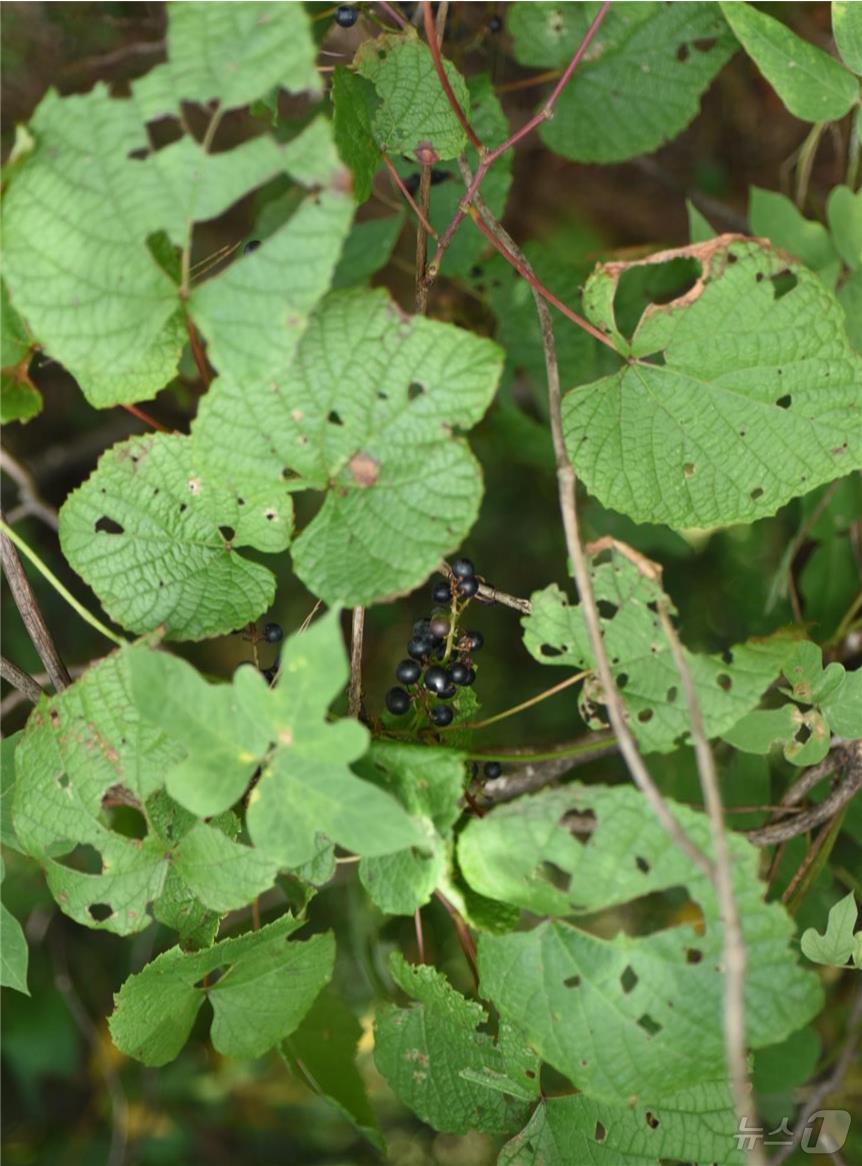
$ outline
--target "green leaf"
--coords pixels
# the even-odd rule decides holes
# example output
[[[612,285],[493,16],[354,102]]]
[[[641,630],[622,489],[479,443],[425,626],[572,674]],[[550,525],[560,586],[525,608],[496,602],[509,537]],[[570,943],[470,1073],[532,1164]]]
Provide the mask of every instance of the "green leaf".
[[[822,224],[805,218],[790,199],[779,193],[750,187],[749,217],[753,233],[766,239],[795,257],[820,276],[826,286],[833,290],[841,268],[840,258],[826,229]]]
[[[826,206],[826,212],[834,244],[846,264],[853,270],[862,268],[862,190],[853,193],[848,186],[839,185],[833,188],[829,195]]]
[[[28,950],[26,938],[21,925],[4,904],[0,903],[0,986],[12,988],[25,995],[30,995],[27,984],[28,962]],[[5,872],[4,864],[0,858],[0,882],[2,882]]]
[[[81,924],[124,934],[141,930],[152,921],[148,906],[160,899],[170,869],[183,884],[170,890],[174,900],[180,890],[213,912],[237,909],[271,886],[277,869],[273,862],[251,848],[232,841],[217,824],[198,822],[169,802],[161,792],[164,776],[181,754],[174,744],[139,717],[131,697],[130,661],[147,649],[129,647],[106,657],[60,695],[39,700],[16,752],[15,827],[21,847],[42,863],[49,888],[63,911]],[[102,803],[109,793],[112,800],[135,808],[146,830],[142,838],[129,837],[110,827]],[[98,858],[97,870],[85,869],[88,854]]]
[[[689,255],[702,263],[702,277],[679,301],[647,307],[629,345],[619,337],[616,342],[623,354],[629,346],[632,354],[622,371],[566,394],[563,411],[567,445],[579,475],[603,504],[642,522],[663,522],[675,529],[708,528],[770,515],[791,498],[862,465],[862,419],[858,391],[862,362],[848,345],[841,308],[816,276],[757,242],[724,235],[715,240],[653,257],[647,264]],[[639,264],[604,264],[598,267],[585,288],[585,310],[594,323],[612,335],[616,329],[612,301],[622,273]],[[773,457],[776,447],[787,452],[780,460]],[[818,330],[805,325],[817,317]]]
[[[851,740],[862,739],[862,670],[858,669],[852,673],[845,673],[839,685],[826,697],[820,700],[820,707],[834,733]]]
[[[302,5],[276,5],[248,2],[235,6],[188,2],[169,4],[168,62],[155,68],[134,84],[134,94],[147,120],[178,111],[181,100],[203,104],[216,100],[225,111],[266,97],[274,87],[319,93],[322,83],[316,69],[316,49],[310,33],[309,19]]]
[[[16,851],[21,851],[21,846],[16,834],[12,818],[12,806],[14,798],[16,782],[16,756],[17,748],[23,736],[23,730],[1,738],[0,743],[0,841],[2,845]]]
[[[246,1058],[260,1057],[294,1031],[332,974],[335,950],[334,939],[329,931],[302,942],[288,942],[288,938],[304,921],[286,915],[258,931],[217,943],[206,951],[186,955],[177,947],[171,948],[125,981],[115,999],[115,1011],[108,1020],[113,1041],[122,1052],[155,1068],[175,1059],[187,1040],[201,1005],[207,998],[213,1009],[211,1037],[214,1048],[223,1055]]]
[[[549,148],[568,158],[583,162],[614,162],[651,152],[677,135],[698,113],[699,99],[736,47],[714,3],[659,4],[639,3],[612,6],[555,107],[553,118],[543,124],[540,134]],[[544,68],[562,68],[568,65],[600,7],[599,3],[562,4],[543,3],[517,3],[509,9],[508,28],[513,38],[515,58],[520,64]]]
[[[633,563],[615,551],[608,562],[592,563],[591,572],[606,650],[613,664],[616,683],[627,710],[632,729],[644,750],[671,751],[689,738],[690,719],[680,676],[656,612],[657,604],[669,602],[658,584],[646,578]],[[696,688],[707,735],[714,738],[729,729],[754,706],[779,673],[795,642],[780,635],[732,646],[725,654],[703,655],[683,649]],[[532,595],[532,613],[523,619],[525,645],[538,662],[580,669],[594,669],[592,649],[580,605],[570,605],[556,584]],[[581,697],[582,710],[589,715],[590,706],[604,702],[596,683],[586,685]]]
[[[855,936],[858,908],[852,891],[830,908],[825,932],[821,935],[815,928],[809,928],[803,932],[800,941],[801,950],[806,957],[813,962],[838,967],[844,967],[856,948]]]
[[[716,233],[707,219],[697,208],[691,200],[687,199],[686,206],[689,229],[689,236],[691,243],[703,243],[715,237]]]
[[[369,220],[356,224],[346,239],[343,252],[332,281],[333,289],[345,288],[367,282],[374,274],[388,263],[403,227],[404,215],[400,213],[382,218]]]
[[[732,1132],[739,1123],[726,1085],[716,1082],[665,1095],[655,1104],[614,1105],[581,1095],[545,1098],[536,1109],[524,1130],[504,1146],[498,1159],[498,1166],[569,1166],[574,1162],[600,1166],[655,1166],[655,1162],[708,1162],[716,1166],[743,1166],[744,1157]]]
[[[363,42],[355,56],[353,65],[358,74],[374,84],[379,102],[372,119],[372,131],[380,149],[389,154],[404,154],[416,160],[418,150],[429,148],[442,160],[458,158],[466,146],[466,136],[439,82],[430,51],[412,29],[403,34],[387,34]],[[443,61],[446,75],[464,113],[470,117],[469,93],[463,78],[451,62]]]
[[[481,893],[505,898],[536,914],[588,914],[615,909],[645,896],[684,887],[694,908],[678,909],[680,919],[703,919],[630,935],[610,927],[582,929],[566,922],[547,920],[531,930],[479,938],[480,991],[510,1023],[522,1030],[533,1048],[589,1097],[619,1104],[651,1103],[671,1092],[720,1080],[724,1072],[722,925],[713,887],[644,810],[642,795],[633,788],[571,785],[501,806],[467,824],[459,839],[459,859],[466,878]],[[729,834],[734,889],[749,957],[746,997],[747,1044],[754,1049],[774,1042],[809,1021],[823,1004],[819,981],[793,964],[788,948],[794,925],[781,904],[765,902],[757,873],[759,852],[739,835]],[[697,846],[710,854],[709,826],[705,815],[672,803],[673,814]],[[597,821],[586,846],[572,836],[563,819],[570,812],[593,814]]]
[[[324,187],[304,199],[289,220],[266,239],[258,249],[230,265],[225,272],[192,289],[189,307],[208,344],[208,356],[219,372],[244,381],[269,381],[290,364],[316,304],[328,289],[350,227],[354,206],[348,188],[348,177],[337,157],[329,122],[321,116],[284,148],[285,166],[295,180],[311,187]]]
[[[845,313],[845,325],[848,337],[852,345],[857,352],[862,352],[862,270],[856,270],[851,273],[838,294],[839,301]]]
[[[356,1066],[355,1059],[362,1028],[353,1012],[335,991],[328,987],[323,990],[295,1032],[284,1042],[282,1053],[299,1078],[311,1084],[377,1148],[383,1151],[384,1145],[375,1115],[368,1098],[365,1083]]]
[[[16,304],[42,345],[69,370],[93,404],[103,406],[151,397],[174,375],[185,338],[176,286],[154,259],[145,240],[160,227],[151,206],[149,184],[142,184],[144,169],[130,154],[150,147],[134,101],[110,99],[106,87],[98,83],[88,94],[63,98],[49,90],[30,122],[37,144],[15,174],[5,202],[4,272]],[[99,157],[99,181],[93,181],[93,157]]]
[[[132,664],[134,697],[142,714],[182,748],[182,759],[164,768],[163,779],[177,802],[203,817],[228,809],[243,793],[258,767],[262,772],[249,797],[246,823],[256,850],[281,867],[297,868],[319,856],[321,833],[358,854],[377,855],[422,842],[421,832],[390,795],[357,778],[347,766],[365,751],[369,734],[359,723],[347,719],[327,724],[328,707],[346,684],[348,668],[336,612],[331,612],[305,631],[289,637],[283,646],[277,683],[271,689],[257,670],[248,666],[237,669],[231,686],[206,684],[188,664],[160,653],[137,653]]]
[[[0,423],[5,424],[16,420],[26,422],[42,411],[43,398],[30,379],[28,373],[31,356],[35,347],[25,323],[11,304],[5,281],[0,283],[0,366],[2,370],[2,385],[0,389]]]
[[[448,869],[451,828],[460,815],[460,801],[464,784],[464,763],[462,754],[443,749],[376,742],[356,768],[360,776],[392,794],[416,821],[423,841],[393,854],[363,859],[359,866],[360,879],[374,902],[384,913],[409,915],[428,902]]]
[[[374,87],[364,78],[341,66],[336,66],[332,78],[331,99],[333,107],[333,127],[334,139],[341,157],[353,174],[353,193],[356,203],[363,204],[371,196],[374,176],[380,164],[380,150],[374,139],[372,128],[372,116],[377,102]]]
[[[307,586],[330,605],[358,605],[406,592],[422,582],[446,554],[460,545],[477,515],[481,492],[480,470],[464,439],[453,433],[470,428],[481,418],[493,395],[500,372],[501,352],[492,342],[440,322],[404,317],[384,292],[358,290],[330,295],[317,310],[292,364],[265,386],[220,377],[204,400],[193,428],[195,444],[214,471],[228,463],[233,469],[231,485],[246,498],[275,488],[297,474],[300,484],[327,491],[326,501],[293,546],[294,569]],[[439,489],[429,495],[428,480],[439,482]]]
[[[498,1042],[477,1029],[487,1021],[486,1009],[455,992],[443,975],[427,965],[409,965],[395,952],[389,961],[392,974],[399,986],[418,1003],[405,1009],[388,1006],[378,1010],[375,1022],[375,1064],[401,1101],[440,1132],[465,1133],[479,1130],[488,1133],[511,1132],[523,1122],[538,1091],[538,1062],[507,1025],[501,1026]]]
[[[742,45],[792,114],[805,121],[818,122],[841,119],[859,99],[859,84],[840,63],[817,47],[801,39],[781,22],[747,3],[721,2],[721,11]]]
[[[838,50],[845,64],[857,74],[862,74],[862,12],[855,3],[834,1],[831,6],[832,22],[832,30]]]
[[[723,733],[723,739],[739,750],[756,754],[767,754],[776,743],[790,744],[804,723],[796,706],[787,702],[779,708],[764,710],[754,710],[743,717],[730,729]]]
[[[60,544],[71,565],[98,594],[107,612],[123,626],[136,633],[163,627],[168,637],[193,640],[226,633],[256,618],[271,605],[276,584],[269,570],[240,556],[235,547],[251,546],[272,552],[284,549],[289,540],[293,517],[291,501],[282,483],[246,489],[241,495],[223,486],[227,474],[207,476],[190,437],[158,434],[129,439],[105,452],[91,477],[67,498],[60,512]]]
[[[760,1095],[781,1092],[804,1085],[816,1072],[822,1049],[821,1039],[813,1025],[799,1030],[780,1043],[758,1050],[754,1058],[752,1077],[755,1092]]]

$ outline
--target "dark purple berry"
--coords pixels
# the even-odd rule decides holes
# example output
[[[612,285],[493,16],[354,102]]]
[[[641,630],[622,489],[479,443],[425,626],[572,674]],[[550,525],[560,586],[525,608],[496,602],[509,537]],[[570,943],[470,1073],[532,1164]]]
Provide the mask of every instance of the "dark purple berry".
[[[435,617],[431,622],[430,627],[431,635],[437,639],[444,639],[448,636],[451,626],[449,619],[444,617]]]
[[[252,253],[258,249],[261,245],[261,240],[253,239],[247,242],[243,247],[242,252],[244,256]]]
[[[473,575],[459,578],[456,589],[460,597],[467,599],[471,598],[476,595],[479,589],[479,583]]]
[[[451,569],[454,576],[460,579],[474,576],[475,570],[472,561],[466,558],[458,558],[453,561]]]
[[[339,5],[335,11],[335,20],[336,24],[343,28],[351,28],[357,21],[359,13],[355,6]]]
[[[450,706],[444,705],[437,705],[431,708],[429,715],[432,722],[439,727],[444,727],[450,724],[455,716],[453,710]]]
[[[268,623],[264,628],[263,633],[263,637],[268,643],[275,644],[280,642],[284,637],[284,632],[282,626],[276,623]]]
[[[474,670],[463,663],[458,662],[450,666],[449,672],[452,682],[456,685],[463,687],[469,686],[474,683],[476,674]]]
[[[455,684],[449,681],[446,686],[446,687],[436,693],[439,699],[444,700],[451,700],[456,695],[457,691]]]
[[[436,582],[433,587],[431,594],[433,602],[437,604],[444,604],[448,605],[451,599],[451,592],[449,582]]]
[[[430,655],[434,648],[434,642],[430,636],[414,636],[409,642],[407,646],[407,654],[415,660],[421,661],[425,659]]]
[[[465,634],[461,641],[468,652],[475,652],[481,649],[485,642],[484,637],[481,632],[474,630],[469,630]]]
[[[430,619],[426,618],[422,618],[414,623],[413,630],[413,636],[427,637],[430,636]]]
[[[421,666],[416,660],[410,659],[406,659],[401,661],[395,671],[395,676],[401,683],[410,685],[417,682],[421,674]]]
[[[501,776],[502,772],[502,764],[496,761],[491,761],[484,764],[484,776],[489,779],[495,779]]]
[[[452,685],[448,673],[444,668],[435,665],[428,668],[425,674],[424,681],[425,687],[431,691],[439,694]]]
[[[385,701],[387,709],[393,714],[399,716],[404,715],[409,710],[411,702],[408,694],[402,687],[393,687],[386,694]]]

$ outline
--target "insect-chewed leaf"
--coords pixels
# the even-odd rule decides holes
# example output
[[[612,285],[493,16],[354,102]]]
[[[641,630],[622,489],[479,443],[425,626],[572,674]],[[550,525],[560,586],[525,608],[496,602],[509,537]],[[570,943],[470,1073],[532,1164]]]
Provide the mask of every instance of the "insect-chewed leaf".
[[[118,1049],[150,1066],[161,1066],[174,1059],[185,1044],[201,1005],[208,999],[213,1009],[211,1037],[214,1047],[224,1055],[249,1058],[258,1057],[289,1035],[298,1025],[333,972],[335,942],[330,932],[316,935],[304,942],[288,940],[290,935],[304,922],[287,914],[258,931],[220,942],[204,951],[188,955],[175,946],[125,981],[115,999],[115,1010],[109,1021],[111,1035]]]
[[[569,785],[500,807],[469,823],[459,838],[459,860],[465,877],[480,893],[513,902],[537,915],[582,915],[615,908],[645,896],[684,887],[691,908],[649,934],[601,933],[559,920],[547,920],[533,929],[502,936],[479,936],[480,993],[498,1008],[503,1018],[522,1030],[533,1048],[591,1098],[622,1104],[655,1102],[681,1089],[721,1080],[724,1071],[722,922],[713,886],[679,849],[671,845],[656,819],[644,811],[643,796],[633,788]],[[749,959],[746,986],[747,1044],[754,1049],[774,1043],[812,1019],[823,1002],[818,979],[798,967],[787,950],[794,924],[780,903],[766,903],[757,872],[758,850],[740,836],[728,834],[734,889]],[[671,802],[673,814],[698,848],[712,851],[706,816]],[[564,818],[571,813],[596,819],[586,844],[573,836]],[[542,984],[543,1007],[534,1007],[536,984]]]
[[[488,1019],[482,1006],[461,996],[434,968],[424,965],[410,966],[396,953],[389,964],[398,985],[417,1002],[407,1008],[383,1007],[375,1021],[375,1063],[396,1094],[422,1119],[443,1132],[464,1133],[473,1131],[510,1132],[521,1124],[538,1092],[538,1060],[508,1024],[501,1025],[498,1042],[477,1029]]]
[[[682,681],[657,615],[657,604],[669,602],[657,582],[645,577],[632,562],[614,550],[609,561],[591,564],[592,579],[606,649],[632,729],[644,749],[668,752],[689,740],[690,721]],[[695,685],[708,737],[721,735],[750,711],[776,677],[798,641],[780,632],[772,637],[753,639],[714,656],[683,650]],[[572,605],[555,584],[532,596],[532,613],[523,620],[525,645],[534,657],[544,664],[594,669],[592,648],[580,604]],[[600,702],[602,693],[590,691],[591,701]]]
[[[620,372],[567,393],[563,406],[566,442],[577,471],[602,503],[639,521],[665,523],[673,528],[711,528],[770,515],[791,498],[862,466],[862,360],[848,344],[842,308],[816,275],[760,241],[726,235],[704,243],[657,255],[643,262],[600,264],[588,281],[583,298],[587,314],[613,340],[628,362]],[[633,267],[666,262],[690,256],[701,265],[701,276],[684,296],[668,304],[648,306],[629,343],[618,331],[613,304],[622,275]]]
[[[495,344],[443,323],[404,316],[382,291],[357,290],[330,294],[317,309],[292,361],[264,384],[220,376],[205,399],[193,427],[195,446],[213,475],[224,477],[226,466],[236,492],[267,490],[285,482],[328,491],[323,507],[296,542],[293,551],[295,567],[304,583],[329,604],[358,605],[401,593],[423,582],[444,554],[458,546],[475,520],[481,496],[481,470],[464,440],[455,433],[477,424],[493,397],[503,356]]]
[[[169,872],[174,880],[173,899],[182,891],[191,907],[221,912],[242,907],[272,884],[277,867],[270,859],[228,837],[229,823],[202,823],[168,800],[162,789],[165,774],[180,758],[183,750],[139,716],[131,696],[130,669],[132,658],[148,649],[127,647],[106,657],[59,696],[43,698],[32,714],[15,756],[14,822],[19,844],[44,866],[49,887],[62,910],[83,925],[125,934],[141,930],[151,922],[150,905],[159,903]],[[143,837],[131,837],[112,828],[105,820],[103,801],[107,799],[135,811],[144,828]]]
[[[91,478],[68,497],[60,513],[60,543],[70,563],[95,590],[109,614],[130,631],[145,632],[162,625],[172,639],[196,639],[227,633],[260,615],[272,602],[275,581],[269,570],[240,556],[235,547],[250,546],[274,552],[287,546],[292,526],[292,502],[282,483],[274,482],[261,492],[232,493],[223,486],[223,476],[203,474],[190,437],[158,434],[129,440],[105,452]]]
[[[582,162],[615,162],[650,152],[675,136],[696,116],[700,97],[737,46],[715,4],[694,2],[682,4],[645,3],[613,5],[556,105],[553,118],[542,125],[541,135],[552,151]],[[600,7],[600,3],[566,4],[538,2],[513,4],[508,17],[508,28],[513,37],[515,56],[521,64],[544,68],[563,68],[568,64]]]

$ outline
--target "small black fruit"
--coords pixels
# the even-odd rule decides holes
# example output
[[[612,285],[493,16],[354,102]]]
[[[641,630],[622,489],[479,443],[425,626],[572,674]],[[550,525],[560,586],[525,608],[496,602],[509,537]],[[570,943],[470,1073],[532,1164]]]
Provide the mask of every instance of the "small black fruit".
[[[410,709],[410,698],[407,692],[401,687],[393,687],[387,693],[385,699],[386,707],[392,714],[400,716],[405,714]]]

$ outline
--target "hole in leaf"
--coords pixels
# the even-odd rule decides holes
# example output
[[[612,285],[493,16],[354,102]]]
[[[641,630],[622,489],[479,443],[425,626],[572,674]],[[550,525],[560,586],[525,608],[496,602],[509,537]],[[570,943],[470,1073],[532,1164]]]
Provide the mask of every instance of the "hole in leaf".
[[[795,741],[801,744],[805,744],[811,737],[811,729],[807,724],[802,723],[794,736]]]
[[[693,47],[699,52],[708,52],[717,44],[717,38],[713,37],[707,37],[705,38],[697,38],[692,43]]]
[[[377,395],[378,399],[385,400],[389,400],[388,394],[382,390],[378,390]]]
[[[764,491],[762,487],[756,487],[750,492],[750,496],[751,500],[756,501],[763,495]]]
[[[94,528],[96,532],[101,532],[113,535],[124,534],[124,528],[121,524],[107,516],[101,516],[95,523]]]
[[[725,649],[721,655],[722,661],[729,665],[733,664],[734,657],[733,653],[731,649]]]
[[[772,286],[774,300],[779,300],[794,290],[797,286],[799,281],[795,274],[786,269],[770,277],[770,282]]]
[[[646,1033],[650,1036],[655,1035],[661,1031],[663,1026],[657,1022],[648,1014],[644,1014],[637,1021],[638,1025],[643,1028]]]
[[[643,873],[649,873],[651,868],[649,862],[641,856],[635,856],[635,863],[638,869]]]
[[[530,1079],[535,1079],[536,1075],[535,1071],[529,1069],[525,1070],[525,1075]]]
[[[693,965],[697,964],[702,961],[703,955],[699,949],[693,948],[687,948],[685,954],[687,963]]]
[[[687,44],[681,44],[676,51],[676,59],[680,62],[685,62],[691,53]]]
[[[299,477],[298,472],[288,467],[284,467],[282,470],[282,479],[286,481],[295,479]]]
[[[653,718],[653,710],[648,708],[640,711],[638,714],[637,718],[640,723],[647,723]]]
[[[219,966],[208,973],[193,985],[200,990],[206,990],[214,986],[222,977],[226,969]]]
[[[132,806],[124,805],[119,805],[111,808],[111,824],[114,831],[124,837],[142,840],[149,834],[147,819],[141,811]]]
[[[68,775],[64,772],[58,775],[57,782],[61,789],[65,789],[69,787],[70,783],[70,779]]]
[[[620,673],[616,679],[617,686],[619,690],[623,690],[626,686],[629,679],[628,674],[624,673]]]
[[[658,1118],[656,1118],[654,1114],[649,1111],[647,1111],[645,1115],[645,1119],[648,1126],[652,1129],[654,1129],[658,1127],[660,1123]]]
[[[728,675],[723,673],[716,676],[716,682],[721,689],[726,692],[730,691],[732,687],[732,678]]]
[[[234,528],[227,525],[223,525],[218,528],[221,535],[224,540],[229,543],[232,542],[235,536],[235,532]]]
[[[337,411],[333,410],[328,414],[327,421],[330,423],[337,426],[343,426],[343,422]]]
[[[666,701],[671,704],[675,702],[678,694],[678,690],[675,686],[671,686],[667,691],[666,696]]]
[[[600,1121],[596,1121],[594,1132],[594,1140],[597,1142],[603,1142],[607,1135],[606,1129]]]
[[[701,274],[701,265],[697,260],[686,257],[663,262],[628,268],[621,276],[614,299],[614,308],[619,329],[627,337],[631,337],[647,308],[651,305],[662,305],[671,303],[684,295],[694,287]]]
[[[613,619],[619,609],[617,605],[605,599],[599,599],[596,603],[597,608],[602,619],[609,620]]]
[[[540,648],[540,653],[546,657],[559,657],[564,653],[558,648],[549,644],[542,644]]]
[[[786,394],[776,400],[775,405],[783,409],[786,409],[790,407],[792,402],[792,398],[790,394]]]
[[[113,909],[109,904],[103,903],[94,903],[89,905],[88,910],[88,914],[97,922],[102,922],[109,918],[113,915]]]
[[[630,966],[626,966],[620,977],[620,981],[623,992],[626,994],[630,993],[638,983],[638,978],[635,972]]]
[[[562,891],[568,891],[571,883],[571,874],[550,861],[543,861],[540,865],[538,872],[540,878],[549,883],[554,887]]]
[[[581,982],[581,977],[578,975],[572,975],[564,980],[564,986],[568,988],[576,988],[580,986]]]
[[[92,875],[97,875],[103,873],[103,863],[101,854],[95,847],[87,843],[79,843],[67,854],[60,860],[61,864],[73,870]]]
[[[696,467],[694,463],[686,462],[683,467],[684,475],[686,478],[690,478],[694,475],[696,471]]]
[[[408,399],[411,401],[415,400],[425,392],[425,386],[415,381],[408,386]]]

